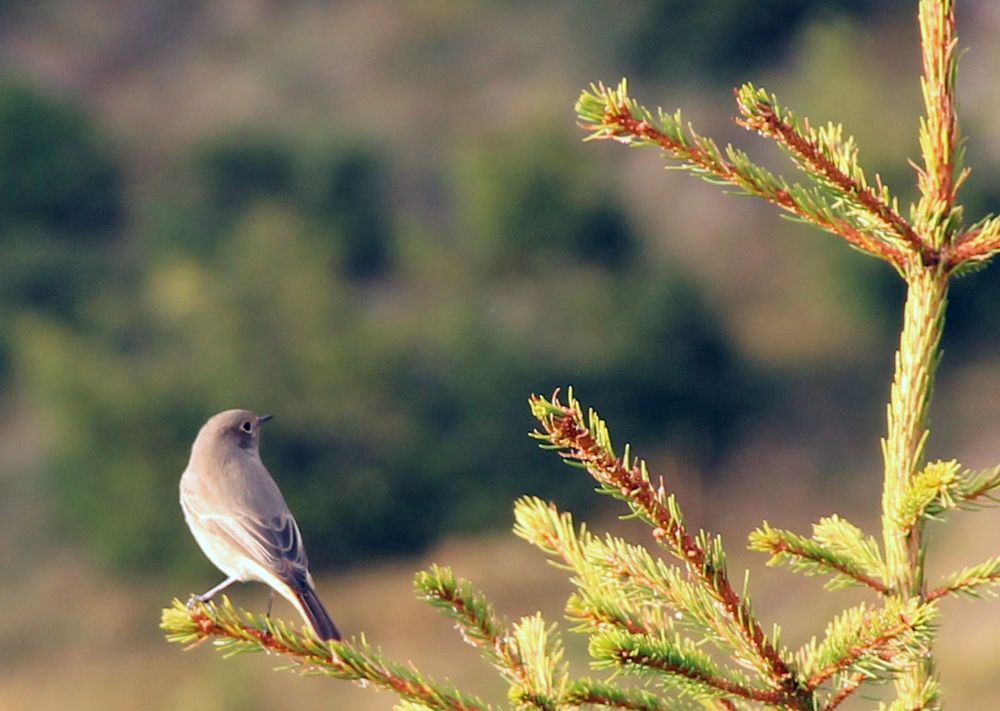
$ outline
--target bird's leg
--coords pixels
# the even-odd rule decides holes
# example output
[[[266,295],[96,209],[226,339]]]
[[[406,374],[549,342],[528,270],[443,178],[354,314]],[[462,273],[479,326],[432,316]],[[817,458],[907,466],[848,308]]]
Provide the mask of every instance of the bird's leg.
[[[233,583],[238,581],[238,578],[234,577],[229,577],[221,583],[204,593],[199,595],[192,595],[188,601],[187,606],[190,609],[197,602],[204,602],[210,600],[213,596]]]
[[[269,587],[269,599],[267,608],[265,616],[270,619],[274,598],[274,590]]]

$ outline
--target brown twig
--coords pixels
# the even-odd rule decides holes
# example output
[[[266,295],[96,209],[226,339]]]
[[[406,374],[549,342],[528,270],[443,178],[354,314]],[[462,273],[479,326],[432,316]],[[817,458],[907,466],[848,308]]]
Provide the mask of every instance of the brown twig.
[[[781,690],[768,690],[752,689],[723,678],[703,675],[692,669],[681,665],[669,663],[661,659],[653,659],[633,653],[629,650],[619,650],[618,655],[619,663],[623,665],[636,665],[678,676],[712,687],[733,696],[774,706],[789,706],[789,697]]]
[[[422,679],[412,670],[408,672],[398,665],[383,661],[363,647],[359,648],[349,643],[332,642],[327,646],[328,656],[308,651],[310,639],[301,638],[279,626],[276,635],[237,620],[237,612],[231,608],[200,605],[186,612],[190,630],[181,636],[196,637],[191,647],[211,637],[253,644],[269,652],[292,659],[308,669],[356,681],[365,680],[393,691],[403,698],[415,700],[435,708],[446,708],[450,711],[490,711],[491,706],[456,691],[433,685]],[[302,647],[292,646],[300,642],[304,643]],[[285,634],[289,642],[281,641]],[[222,615],[217,621],[214,614]]]
[[[954,268],[967,261],[985,257],[1000,250],[1000,230],[994,230],[994,233],[985,239],[981,239],[983,231],[982,229],[974,229],[968,231],[956,238],[952,246],[945,249],[946,259],[946,264],[949,270]]]
[[[561,457],[581,462],[594,478],[607,487],[619,491],[655,525],[653,534],[657,541],[674,551],[719,601],[746,641],[770,671],[771,678],[778,688],[780,702],[794,708],[811,709],[812,693],[800,686],[791,668],[768,639],[749,606],[733,588],[725,569],[716,567],[704,550],[669,509],[664,500],[665,493],[662,483],[656,490],[636,462],[630,467],[602,447],[588,428],[579,421],[580,409],[560,403],[557,392],[550,404],[550,414],[542,419],[546,439],[561,450]]]
[[[901,270],[906,260],[902,252],[856,228],[845,220],[815,215],[802,209],[786,189],[771,189],[753,181],[752,177],[738,170],[734,164],[710,154],[697,145],[683,144],[659,130],[648,121],[636,119],[624,104],[604,113],[604,125],[613,128],[612,132],[600,137],[619,139],[633,136],[655,143],[668,153],[682,158],[724,181],[745,188],[749,187],[753,193],[801,219],[840,236],[851,244],[865,252],[882,257]]]
[[[746,117],[735,121],[740,125],[777,141],[805,164],[844,194],[849,196],[892,231],[902,241],[918,254],[925,265],[935,264],[939,257],[938,253],[920,237],[909,223],[874,191],[871,186],[863,185],[840,169],[816,144],[787,121],[781,118],[770,103],[758,102],[752,107],[747,107]]]
[[[862,658],[888,646],[899,637],[908,633],[912,626],[904,617],[898,625],[875,638],[865,645],[858,645],[849,650],[849,653],[840,658],[837,662],[815,672],[806,680],[805,686],[810,689],[816,689],[837,673],[845,670]],[[894,655],[886,649],[882,659],[889,661]]]
[[[833,695],[823,707],[823,711],[833,711],[851,696],[860,686],[864,681],[866,677],[860,673],[855,673],[843,684],[836,694]]]
[[[892,590],[881,581],[835,561],[813,555],[806,550],[794,547],[787,542],[782,540],[768,547],[768,551],[773,555],[778,554],[792,555],[813,561],[827,568],[831,569],[860,583],[883,595],[890,595]]]

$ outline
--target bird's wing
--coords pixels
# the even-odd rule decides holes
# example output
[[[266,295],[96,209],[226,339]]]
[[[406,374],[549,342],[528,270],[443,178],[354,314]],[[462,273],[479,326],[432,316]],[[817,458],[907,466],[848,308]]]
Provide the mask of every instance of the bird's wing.
[[[184,496],[182,491],[182,503],[187,514],[196,518],[206,532],[236,549],[249,558],[271,571],[295,589],[301,589],[308,576],[308,562],[299,529],[292,515],[287,512],[269,517],[263,517],[246,514],[218,514],[207,512],[194,497]]]

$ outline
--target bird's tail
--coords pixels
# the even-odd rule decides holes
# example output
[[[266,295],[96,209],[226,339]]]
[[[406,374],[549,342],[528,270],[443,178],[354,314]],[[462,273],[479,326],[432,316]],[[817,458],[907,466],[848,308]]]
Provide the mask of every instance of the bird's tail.
[[[306,618],[319,638],[325,640],[342,640],[341,634],[320,601],[311,585],[307,584],[302,586],[301,590],[296,592],[296,596],[300,604],[300,610]]]

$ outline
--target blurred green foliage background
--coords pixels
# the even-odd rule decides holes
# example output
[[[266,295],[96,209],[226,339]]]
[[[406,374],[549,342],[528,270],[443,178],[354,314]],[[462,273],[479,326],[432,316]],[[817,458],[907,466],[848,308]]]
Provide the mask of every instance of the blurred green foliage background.
[[[0,422],[0,567],[39,566],[54,549],[68,549],[117,581],[150,574],[199,586],[213,579],[182,523],[175,489],[195,433],[209,414],[233,406],[272,412],[262,451],[300,521],[315,569],[334,570],[425,550],[443,537],[507,527],[512,499],[525,492],[550,497],[584,515],[604,502],[528,440],[527,396],[569,384],[655,463],[670,464],[695,502],[755,476],[833,489],[832,481],[866,481],[833,501],[861,501],[877,489],[877,447],[901,290],[893,274],[825,237],[683,176],[664,174],[656,155],[581,143],[571,106],[587,82],[630,76],[636,97],[686,111],[703,133],[741,142],[766,162],[778,158],[729,123],[732,85],[752,78],[816,121],[840,120],[858,137],[866,165],[910,197],[919,97],[914,2],[861,0],[558,2],[204,2],[13,1],[0,4],[0,317],[0,386],[5,405]],[[999,205],[1000,124],[988,78],[1000,61],[989,31],[996,14],[986,0],[960,7],[961,39],[972,48],[961,90],[974,175],[964,196],[974,218]],[[1000,333],[999,285],[988,270],[957,285],[949,318],[948,364],[972,369],[989,362]],[[936,444],[983,450],[948,409]],[[706,526],[722,516],[705,505]]]

